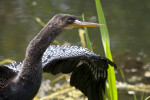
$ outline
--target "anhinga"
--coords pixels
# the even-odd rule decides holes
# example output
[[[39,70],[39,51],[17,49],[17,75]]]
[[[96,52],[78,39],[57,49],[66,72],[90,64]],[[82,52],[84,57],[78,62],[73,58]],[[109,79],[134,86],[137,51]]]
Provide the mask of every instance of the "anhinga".
[[[80,90],[87,96],[89,100],[102,100],[103,98],[102,91],[106,90],[105,89],[105,83],[107,78],[107,74],[108,64],[109,64],[116,67],[115,64],[108,59],[95,54],[87,49],[82,47],[74,46],[55,46],[53,45],[49,46],[58,35],[63,31],[67,29],[70,29],[74,27],[98,27],[102,25],[100,24],[86,22],[82,22],[78,21],[76,17],[72,15],[66,14],[58,14],[54,16],[30,43],[27,48],[25,58],[23,62],[19,63],[15,62],[9,65],[1,65],[0,68],[0,100],[30,100],[34,98],[34,97],[37,93],[41,84],[42,74],[44,72],[55,74],[62,73],[68,73],[72,72],[70,83],[73,86]]]

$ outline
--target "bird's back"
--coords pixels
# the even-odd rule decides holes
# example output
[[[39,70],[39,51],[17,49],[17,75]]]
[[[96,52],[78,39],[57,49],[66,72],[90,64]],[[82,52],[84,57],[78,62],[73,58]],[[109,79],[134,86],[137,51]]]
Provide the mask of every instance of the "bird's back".
[[[23,63],[21,62],[14,62],[9,65],[0,65],[0,100],[32,100],[38,91],[39,88],[41,83],[40,79],[36,80],[38,81],[31,82],[27,80],[22,78],[21,81],[17,82],[17,80],[15,80],[17,76],[21,70],[21,69],[23,65]],[[26,85],[27,84],[29,85]]]
[[[19,63],[15,63],[17,65],[14,65],[14,63],[13,63],[9,65],[0,65],[0,92],[1,92],[8,86],[9,82],[10,81],[15,77],[17,76],[18,72],[19,71],[15,68],[18,68],[18,66],[15,66],[18,65],[19,65]]]

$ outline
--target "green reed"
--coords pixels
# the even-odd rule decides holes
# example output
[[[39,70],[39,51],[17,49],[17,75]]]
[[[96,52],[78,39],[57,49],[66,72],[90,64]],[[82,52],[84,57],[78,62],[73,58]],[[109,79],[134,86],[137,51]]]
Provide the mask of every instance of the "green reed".
[[[98,17],[99,23],[104,24],[104,26],[102,27],[100,27],[101,34],[102,40],[103,45],[106,57],[112,61],[112,58],[110,48],[110,41],[107,27],[104,15],[100,1],[101,0],[95,0],[96,6]],[[109,65],[108,73],[108,77],[109,91],[108,91],[110,95],[111,100],[117,100],[118,98],[117,94],[116,81],[114,70],[114,68]]]

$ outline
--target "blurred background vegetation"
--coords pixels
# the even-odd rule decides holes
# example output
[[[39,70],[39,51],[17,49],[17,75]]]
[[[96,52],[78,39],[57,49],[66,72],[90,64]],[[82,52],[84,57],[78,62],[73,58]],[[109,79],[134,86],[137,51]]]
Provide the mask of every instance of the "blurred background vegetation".
[[[133,95],[135,90],[138,100],[140,100],[150,95],[150,85],[149,87],[150,79],[150,33],[149,35],[150,30],[149,26],[150,20],[150,1],[146,0],[140,1],[142,0],[101,0],[102,5],[106,19],[110,37],[110,45],[113,57],[118,66],[118,71],[116,71],[117,82],[119,91],[118,92],[119,100],[133,100],[134,96]],[[96,9],[94,0],[12,0],[14,1],[6,0],[0,0],[0,60],[11,59],[17,61],[22,61],[24,58],[26,48],[31,39],[40,31],[42,27],[34,18],[39,17],[45,24],[52,17],[56,14],[61,13],[65,13],[72,14],[78,16],[81,21],[83,12],[85,15],[85,20],[91,22],[98,22]],[[67,99],[78,98],[85,100],[85,96],[84,96],[78,91],[73,88],[69,88],[71,90],[62,91],[63,93],[59,92],[62,90],[68,89],[68,85],[66,82],[64,77],[70,77],[68,76],[55,76],[44,74],[42,86],[39,93],[37,97],[41,98],[52,93],[56,92],[57,95],[52,94],[54,100],[59,98],[60,100],[63,98]],[[79,33],[78,29],[74,29],[65,32],[58,37],[56,40],[64,44],[65,43],[73,45],[81,45],[80,38],[78,34]],[[104,53],[100,36],[98,28],[88,28],[90,40],[91,40],[94,51],[96,53],[104,56]],[[122,68],[125,75],[125,79],[122,78],[120,74],[119,67]],[[54,80],[58,77],[62,77],[59,80]],[[60,95],[64,93],[66,95]],[[73,90],[70,92],[68,91]]]

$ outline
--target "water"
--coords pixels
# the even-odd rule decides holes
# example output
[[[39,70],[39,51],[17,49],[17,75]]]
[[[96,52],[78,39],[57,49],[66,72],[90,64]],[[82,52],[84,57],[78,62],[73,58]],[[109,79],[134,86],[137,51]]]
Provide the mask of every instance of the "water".
[[[50,19],[56,14],[61,13],[65,13],[72,14],[78,16],[81,21],[81,14],[84,13],[86,21],[98,22],[96,10],[95,6],[95,2],[92,0],[53,0],[15,0],[11,1],[7,0],[1,0],[0,3],[0,55],[0,59],[4,59],[9,58],[18,61],[22,61],[24,58],[25,50],[28,44],[33,37],[41,30],[42,26],[35,21],[33,17],[38,17],[42,19],[46,23]],[[116,0],[113,1],[109,0],[103,0],[102,4],[106,19],[110,35],[112,55],[115,56],[127,50],[130,50],[130,56],[134,57],[138,56],[142,54],[142,61],[149,63],[150,55],[150,33],[149,35],[150,30],[149,26],[150,20],[149,21],[150,15],[150,0],[144,0],[143,1],[137,0],[120,0],[122,1]],[[69,42],[73,45],[80,45],[80,40],[78,34],[78,29],[74,29],[67,31],[62,34],[56,39],[62,43]],[[99,54],[104,55],[103,49],[98,28],[89,28],[90,39],[94,45],[94,51]]]

